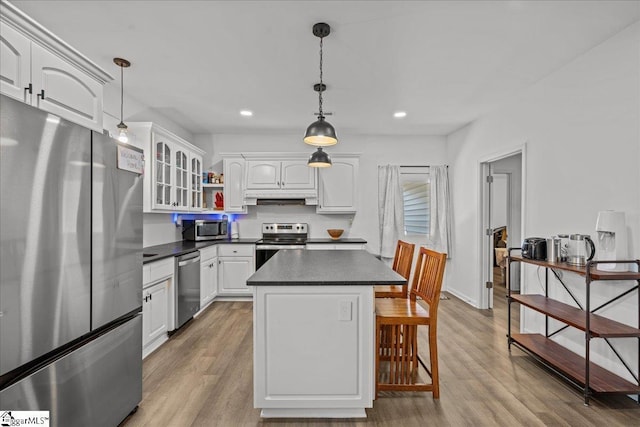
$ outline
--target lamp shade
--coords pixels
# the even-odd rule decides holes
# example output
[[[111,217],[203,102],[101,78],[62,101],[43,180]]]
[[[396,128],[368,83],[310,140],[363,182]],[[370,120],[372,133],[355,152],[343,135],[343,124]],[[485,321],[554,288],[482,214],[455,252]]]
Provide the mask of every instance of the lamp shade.
[[[323,116],[320,116],[318,120],[308,126],[304,139],[304,142],[310,145],[317,146],[331,146],[337,144],[337,136],[333,126],[325,120]]]
[[[311,155],[308,161],[308,166],[313,167],[330,167],[332,164],[331,160],[328,154],[323,151],[321,147],[318,147],[316,152]]]

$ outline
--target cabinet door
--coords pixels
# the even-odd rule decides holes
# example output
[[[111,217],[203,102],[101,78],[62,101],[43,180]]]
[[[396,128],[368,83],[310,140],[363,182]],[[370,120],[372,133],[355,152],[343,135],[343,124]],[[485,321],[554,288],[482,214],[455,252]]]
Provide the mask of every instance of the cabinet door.
[[[281,161],[268,161],[250,160],[246,162],[247,174],[247,181],[246,190],[264,189],[280,189],[281,185],[281,178],[280,171]]]
[[[143,347],[168,331],[168,327],[167,322],[168,318],[167,295],[167,281],[163,281],[155,285],[151,286],[143,291]]]
[[[357,187],[359,160],[356,157],[352,159],[333,159],[332,166],[319,171],[319,203],[317,207],[317,212],[322,213],[352,213],[357,211]]]
[[[190,189],[191,194],[190,197],[190,206],[189,204],[190,211],[201,211],[203,207],[202,203],[203,199],[202,178],[202,158],[194,154],[191,154],[191,159],[190,172],[191,176]]]
[[[201,298],[201,307],[203,307],[216,296],[217,292],[218,257],[210,259],[201,262],[201,284],[200,288]]]
[[[252,275],[255,270],[254,257],[220,257],[218,265],[219,268],[218,273],[219,295],[230,294],[234,295],[241,294],[252,294],[252,287],[246,286],[246,280]]]
[[[175,179],[173,205],[175,210],[181,210],[185,211],[189,209],[190,184],[189,161],[188,153],[182,147],[176,147],[174,150],[175,154],[174,173]]]
[[[160,133],[153,132],[152,136],[153,154],[153,183],[152,192],[153,196],[152,203],[152,208],[168,210],[172,209],[171,193],[173,188],[172,181],[173,148],[169,140]]]
[[[0,93],[30,104],[32,96],[27,89],[31,80],[30,65],[31,67],[31,44],[30,40],[20,33],[7,25],[3,23],[0,38]]]
[[[316,189],[316,168],[309,167],[306,160],[294,160],[292,161],[285,161],[281,162],[281,189]]]
[[[168,329],[167,322],[167,282],[165,281],[153,286],[148,289],[150,302],[149,331],[149,340],[151,341],[166,333]]]
[[[224,212],[236,212],[247,213],[247,207],[244,203],[244,186],[243,182],[244,178],[244,173],[245,161],[241,158],[225,158],[223,161],[224,177]]]
[[[102,87],[100,83],[57,56],[36,44],[32,42],[32,62],[33,104],[42,109],[94,130],[102,133],[103,110]]]

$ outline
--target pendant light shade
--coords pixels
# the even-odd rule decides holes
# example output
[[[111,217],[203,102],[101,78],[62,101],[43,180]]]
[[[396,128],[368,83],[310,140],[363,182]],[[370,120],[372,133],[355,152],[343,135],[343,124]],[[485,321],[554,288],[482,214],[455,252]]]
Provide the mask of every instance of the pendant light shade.
[[[118,130],[118,135],[117,139],[121,142],[126,143],[128,142],[128,129],[127,125],[123,121],[123,69],[128,67],[132,64],[128,60],[121,58],[113,58],[113,62],[121,68],[121,109],[120,122],[117,126]]]
[[[324,117],[321,115],[317,121],[308,126],[304,139],[305,143],[315,146],[331,146],[337,144],[337,136],[334,128],[330,123],[326,121]]]
[[[318,167],[320,168],[325,167],[329,167],[332,165],[332,161],[327,153],[323,151],[321,147],[318,147],[316,152],[311,155],[308,161],[308,166],[313,167]]]

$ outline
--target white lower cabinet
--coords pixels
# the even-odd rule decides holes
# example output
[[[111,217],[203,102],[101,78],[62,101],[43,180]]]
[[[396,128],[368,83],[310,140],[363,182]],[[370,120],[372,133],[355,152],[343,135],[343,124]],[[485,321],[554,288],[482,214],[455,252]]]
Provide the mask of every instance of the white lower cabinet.
[[[168,330],[173,330],[173,314],[174,300],[173,296],[175,263],[173,257],[143,265],[143,290],[142,294],[143,308],[142,358],[145,358],[168,339]]]
[[[167,286],[167,280],[151,286],[143,290],[143,358],[157,348],[166,339],[168,328]]]
[[[202,311],[217,295],[218,273],[218,265],[217,248],[215,245],[207,248],[200,249],[201,259],[200,282],[200,294],[201,298],[200,305]]]
[[[246,285],[246,281],[255,271],[255,249],[254,245],[233,244],[222,244],[218,246],[218,296],[248,296],[252,295],[253,288]]]

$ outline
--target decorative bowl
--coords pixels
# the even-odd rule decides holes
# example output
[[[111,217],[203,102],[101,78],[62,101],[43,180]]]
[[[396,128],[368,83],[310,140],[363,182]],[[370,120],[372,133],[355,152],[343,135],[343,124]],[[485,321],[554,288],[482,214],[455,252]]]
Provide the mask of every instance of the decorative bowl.
[[[344,231],[343,229],[327,229],[328,234],[331,236],[331,239],[336,240],[337,240],[340,238]]]

